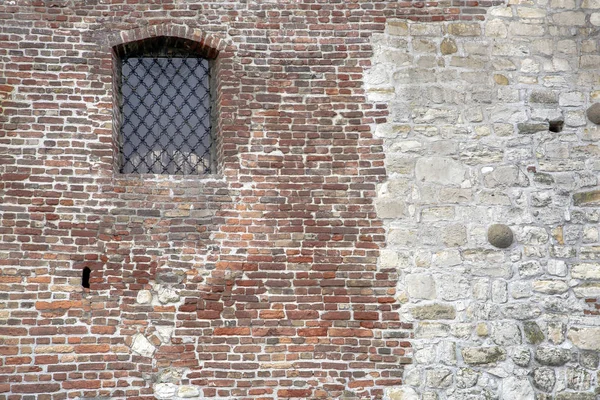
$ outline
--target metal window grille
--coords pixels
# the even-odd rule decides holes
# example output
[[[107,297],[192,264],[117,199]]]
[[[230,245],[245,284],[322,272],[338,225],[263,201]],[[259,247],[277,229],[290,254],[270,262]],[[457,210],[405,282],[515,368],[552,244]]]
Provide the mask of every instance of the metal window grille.
[[[186,57],[156,56],[158,57],[130,57],[122,60],[121,109],[122,118],[120,151],[122,173],[144,173],[185,175],[210,173],[213,166],[211,162],[212,143],[210,113],[211,103],[209,85],[209,61],[202,58]]]

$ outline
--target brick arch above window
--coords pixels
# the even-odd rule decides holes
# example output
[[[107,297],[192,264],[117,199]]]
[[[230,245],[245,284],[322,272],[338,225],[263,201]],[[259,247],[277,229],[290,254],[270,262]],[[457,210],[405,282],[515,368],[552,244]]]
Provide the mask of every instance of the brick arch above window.
[[[136,28],[119,32],[113,32],[107,36],[107,45],[112,48],[123,47],[135,42],[150,39],[157,37],[170,37],[176,39],[185,39],[196,44],[194,47],[198,54],[203,54],[208,58],[215,58],[216,54],[226,48],[226,41],[219,37],[207,33],[200,29],[183,25],[165,24],[158,24],[145,27]]]
[[[218,172],[221,144],[218,133],[220,124],[218,120],[220,100],[220,73],[223,69],[218,60],[219,50],[223,48],[223,41],[205,34],[201,30],[171,25],[149,27],[123,32],[117,37],[111,37],[113,60],[113,110],[115,116],[113,127],[113,150],[115,171],[127,173],[137,173],[199,175]],[[189,73],[196,65],[200,69],[204,69],[210,84],[200,85],[210,98],[209,105],[205,110],[209,115],[207,119],[202,120],[202,116],[189,115],[177,116],[182,121],[196,118],[196,127],[181,131],[159,125],[159,119],[140,121],[139,115],[132,116],[131,101],[142,104],[144,100],[135,100],[137,93],[131,95],[132,87],[126,87],[131,97],[127,98],[121,92],[125,88],[123,71],[137,74],[138,85],[143,92],[153,82],[138,82],[147,69],[157,67],[161,72],[161,64],[165,57],[172,70],[182,64]],[[193,132],[200,132],[200,136],[210,137],[210,149],[207,143],[199,144],[198,152],[189,150],[193,145],[175,143],[178,139],[174,136],[191,138]],[[135,154],[139,168],[134,165],[128,157],[132,155],[131,149],[136,147],[136,143],[140,146],[141,152]],[[158,85],[173,78],[166,75],[154,80],[154,84]],[[150,137],[148,126],[158,127],[156,138]],[[169,149],[160,146],[160,142],[168,136]],[[134,116],[140,126],[139,133],[135,128]],[[202,108],[190,103],[188,109]],[[179,108],[180,104],[173,102],[174,108]],[[124,112],[126,103],[130,112]],[[127,144],[129,151],[124,148],[124,140]],[[173,119],[173,114],[165,117]],[[147,137],[150,145],[144,142]],[[157,137],[162,131],[164,136]],[[203,134],[201,129],[208,129]],[[166,166],[161,169],[161,162]],[[162,72],[166,72],[166,68],[162,68]],[[167,92],[165,97],[171,97]]]

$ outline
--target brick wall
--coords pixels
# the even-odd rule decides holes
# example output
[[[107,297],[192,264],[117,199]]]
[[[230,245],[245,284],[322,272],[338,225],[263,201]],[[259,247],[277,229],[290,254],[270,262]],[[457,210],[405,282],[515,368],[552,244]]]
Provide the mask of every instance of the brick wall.
[[[382,138],[373,137],[374,124],[386,122],[387,105],[371,103],[365,97],[363,77],[373,54],[371,34],[383,31],[390,16],[418,21],[481,20],[490,2],[442,2],[314,1],[114,2],[67,0],[41,1],[1,1],[0,6],[0,354],[0,399],[135,398],[207,397],[216,398],[381,398],[386,387],[402,384],[403,365],[411,362],[410,337],[413,325],[400,321],[396,296],[397,268],[381,266],[378,262],[386,231],[373,206],[377,185],[386,178]],[[114,115],[115,85],[114,46],[154,36],[173,36],[197,41],[217,54],[216,122],[219,174],[189,178],[153,175],[132,176],[116,173],[118,117]],[[91,268],[91,289],[81,288],[82,269]]]

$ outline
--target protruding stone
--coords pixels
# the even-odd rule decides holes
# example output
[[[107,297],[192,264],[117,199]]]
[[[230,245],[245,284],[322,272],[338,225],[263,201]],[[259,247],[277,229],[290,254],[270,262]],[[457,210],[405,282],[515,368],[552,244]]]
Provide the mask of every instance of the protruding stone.
[[[586,114],[588,119],[595,124],[599,125],[600,123],[600,103],[595,103],[586,110]]]
[[[488,241],[494,246],[500,248],[508,248],[512,244],[513,240],[513,234],[511,229],[507,225],[501,224],[495,224],[490,226],[488,230]]]
[[[550,123],[547,122],[543,123],[519,123],[517,126],[518,130],[520,134],[533,134],[539,132],[545,132],[549,130],[549,124]]]

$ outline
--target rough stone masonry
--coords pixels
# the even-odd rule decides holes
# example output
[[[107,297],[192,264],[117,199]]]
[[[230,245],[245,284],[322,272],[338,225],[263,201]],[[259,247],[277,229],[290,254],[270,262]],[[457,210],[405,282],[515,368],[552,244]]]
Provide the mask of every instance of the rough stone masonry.
[[[0,0],[0,400],[127,399],[310,399],[463,400],[596,400],[599,396],[600,313],[599,170],[600,57],[599,52],[600,2],[596,0],[542,0],[415,2],[363,0],[183,0],[142,2],[131,0]],[[218,173],[202,176],[119,174],[118,49],[131,43],[147,43],[158,36],[191,41],[212,58],[215,153]],[[90,288],[82,287],[83,268],[91,269]]]

